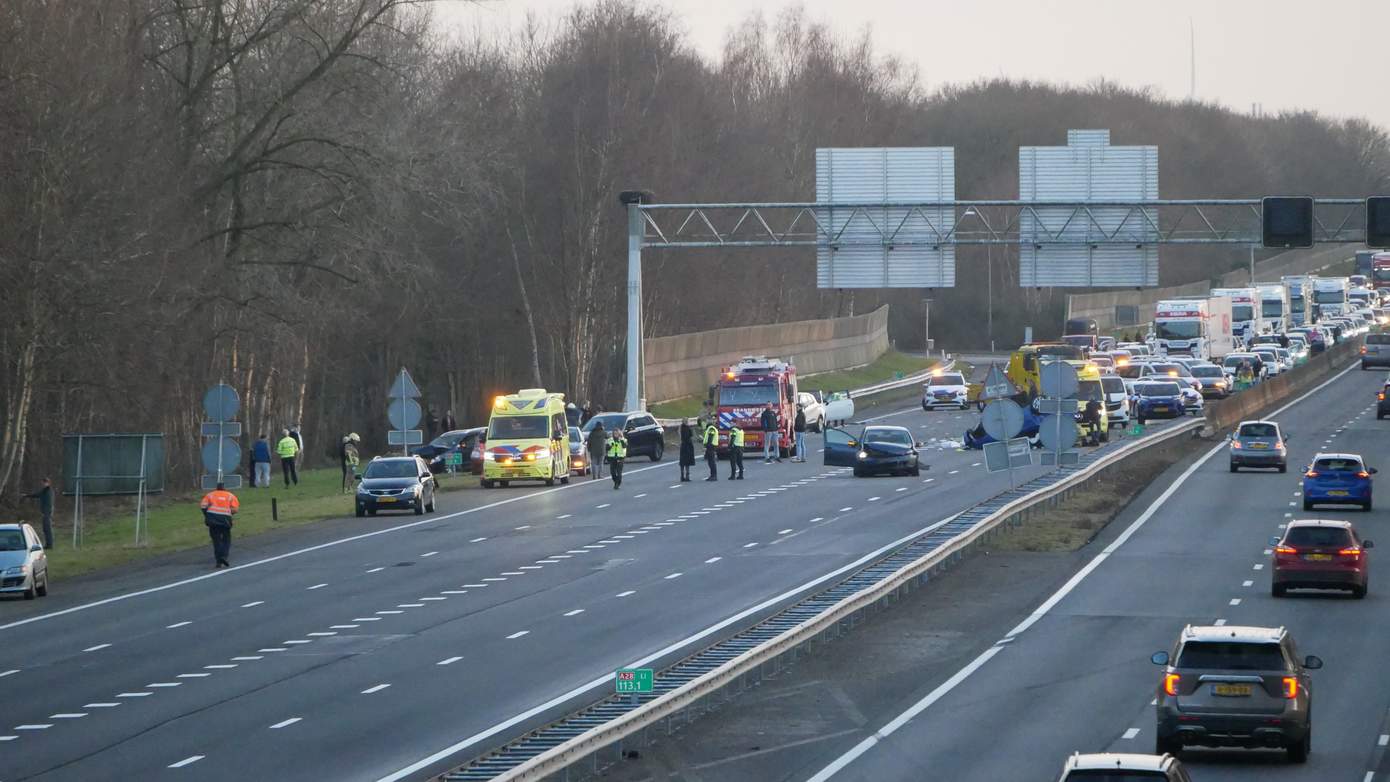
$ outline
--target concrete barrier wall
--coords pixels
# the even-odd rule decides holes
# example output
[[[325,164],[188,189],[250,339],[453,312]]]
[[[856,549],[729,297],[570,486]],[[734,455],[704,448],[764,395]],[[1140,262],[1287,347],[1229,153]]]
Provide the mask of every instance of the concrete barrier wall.
[[[1068,318],[1094,318],[1103,333],[1117,328],[1114,317],[1116,306],[1133,306],[1137,308],[1137,320],[1142,325],[1152,321],[1156,302],[1165,299],[1206,294],[1212,287],[1206,280],[1177,286],[1137,290],[1118,290],[1068,295]],[[1291,251],[1256,263],[1256,278],[1258,282],[1278,282],[1284,275],[1315,273],[1326,267],[1350,259],[1352,250],[1343,245],[1309,251]],[[1249,270],[1241,269],[1229,272],[1221,277],[1219,287],[1249,287]]]
[[[872,313],[850,317],[723,329],[644,340],[646,397],[652,403],[705,393],[723,368],[748,355],[761,355],[791,360],[801,375],[844,369],[871,363],[888,350],[888,306],[884,305]]]
[[[1274,377],[1226,399],[1209,403],[1206,408],[1204,434],[1210,435],[1223,434],[1243,420],[1258,417],[1275,403],[1284,401],[1315,386],[1351,363],[1359,355],[1360,339],[1354,339],[1340,344],[1311,358],[1307,362],[1291,371]]]

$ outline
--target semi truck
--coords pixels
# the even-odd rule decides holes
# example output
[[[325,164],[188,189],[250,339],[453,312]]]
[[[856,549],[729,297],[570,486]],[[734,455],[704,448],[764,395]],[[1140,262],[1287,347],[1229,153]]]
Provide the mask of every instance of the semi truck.
[[[1381,289],[1390,288],[1390,252],[1377,252],[1372,259],[1371,287],[1377,290]]]
[[[1372,273],[1374,256],[1376,255],[1376,251],[1372,250],[1363,250],[1355,252],[1355,274],[1370,277]]]
[[[1340,315],[1347,311],[1349,283],[1347,277],[1314,277],[1313,282],[1313,301],[1317,306],[1320,317]]]
[[[1231,313],[1233,335],[1247,344],[1257,335],[1263,332],[1263,321],[1258,301],[1258,290],[1252,286],[1245,288],[1215,288],[1210,291],[1211,297],[1224,297],[1231,300]]]
[[[1162,300],[1156,302],[1154,321],[1154,345],[1159,354],[1173,356],[1185,356],[1217,362],[1236,348],[1232,327],[1232,301],[1224,295]]]
[[[1308,275],[1292,275],[1282,277],[1281,281],[1288,293],[1290,314],[1290,320],[1294,326],[1310,325],[1318,322],[1317,309],[1312,300],[1312,277]]]
[[[1262,284],[1257,286],[1259,304],[1262,318],[1264,322],[1273,333],[1281,333],[1291,326],[1291,318],[1289,291],[1285,285],[1279,284]]]

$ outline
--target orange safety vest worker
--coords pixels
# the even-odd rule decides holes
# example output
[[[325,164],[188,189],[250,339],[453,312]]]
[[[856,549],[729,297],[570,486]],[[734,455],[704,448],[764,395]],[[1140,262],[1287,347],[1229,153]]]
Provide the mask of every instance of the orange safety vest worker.
[[[225,490],[213,490],[203,497],[201,503],[202,510],[208,513],[230,517],[239,511],[239,501],[235,495]]]

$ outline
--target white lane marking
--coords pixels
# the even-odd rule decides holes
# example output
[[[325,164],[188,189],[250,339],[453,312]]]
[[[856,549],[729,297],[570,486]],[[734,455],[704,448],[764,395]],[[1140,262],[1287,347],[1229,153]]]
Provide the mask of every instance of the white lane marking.
[[[468,589],[478,589],[485,588],[489,585],[485,583],[476,583],[474,584],[465,584],[461,585],[461,588]]]
[[[145,685],[149,688],[171,688],[181,686],[182,682],[159,682]]]
[[[614,596],[619,598],[629,596],[635,594],[636,590],[628,590],[617,594]]]
[[[255,661],[260,660],[265,658],[262,656],[236,656],[236,657],[229,658],[234,661]]]
[[[853,506],[848,506],[840,509],[839,512],[842,513],[849,512],[853,510]]]
[[[449,598],[437,596],[431,596],[429,597],[425,597],[417,598],[418,601],[427,602],[433,602],[444,601]]]
[[[338,625],[331,625],[330,629],[338,630],[347,629],[356,629],[361,626],[357,624],[340,624]]]
[[[489,538],[485,536],[474,538],[469,540],[470,543],[477,543],[485,541]]]
[[[747,549],[755,547],[760,544],[757,542],[752,542],[744,545],[743,548]]]
[[[781,530],[776,534],[783,535],[790,534],[794,530],[790,528],[785,529]]]
[[[306,588],[306,591],[311,591],[323,588],[327,586],[327,583],[320,583]]]
[[[512,577],[523,576],[527,574],[520,571],[505,571],[501,575],[503,576]]]
[[[705,564],[712,564],[719,561],[723,558],[719,556],[715,556],[705,560]]]
[[[954,475],[959,473],[959,470],[952,470],[948,472],[948,475]]]
[[[689,636],[621,667],[636,668],[645,666],[669,655],[805,591],[858,569],[891,551],[948,523],[959,514],[953,514],[907,534],[836,569],[736,613]],[[463,750],[599,687],[612,687],[612,674],[607,674],[570,690],[480,731],[415,762],[404,768],[380,778],[377,782],[394,782],[415,776],[420,770],[431,766]],[[633,594],[634,589],[617,595],[620,597]],[[991,647],[992,653],[1004,647]],[[962,679],[970,674],[958,675]]]
[[[907,490],[907,488],[905,487],[900,487],[894,490],[897,492],[903,492]]]
[[[635,495],[634,494],[634,499],[639,499],[644,497],[647,496],[647,493],[640,493]]]
[[[459,595],[468,594],[467,590],[443,590],[440,594],[447,595]]]
[[[265,653],[282,652],[288,650],[284,647],[271,647],[267,648],[262,648],[257,650],[258,653]]]
[[[975,467],[981,466],[981,462],[975,462],[970,465],[970,466]]]
[[[517,531],[522,531],[528,529],[530,529],[532,525],[521,525],[514,528]]]
[[[378,567],[372,568],[366,571],[368,573],[374,573],[379,572],[385,569],[384,565]]]
[[[680,572],[676,572],[668,575],[664,577],[664,580],[670,580],[681,577],[683,574]]]
[[[312,643],[312,640],[302,639],[297,640],[293,640],[283,641],[282,644],[289,645],[300,645]]]
[[[1223,626],[1226,624],[1227,620],[1223,618],[1214,620],[1214,626]]]
[[[575,616],[585,611],[585,609],[574,609],[563,614],[563,616],[568,617]]]
[[[383,684],[378,684],[361,691],[361,694],[372,694],[385,689],[392,685],[388,684]]]
[[[0,735],[0,742],[5,742],[17,740],[19,737],[15,735]]]
[[[166,626],[166,629],[174,629],[185,626],[190,625],[191,621],[186,621],[179,622]]]
[[[115,697],[122,698],[130,698],[147,697],[153,693],[147,692],[124,692],[119,694]]]
[[[932,478],[927,478],[922,481],[922,483],[929,483],[934,481],[936,479]]]
[[[39,622],[109,604],[178,588],[246,569],[258,567],[310,553],[393,533],[424,525],[435,524],[455,518],[479,513],[514,503],[547,496],[555,492],[576,490],[597,482],[583,481],[524,494],[464,510],[350,536],[267,557],[263,559],[145,589],[113,596],[68,608],[15,621],[0,625],[0,631],[32,623]],[[672,466],[677,462],[670,461],[659,464],[631,470],[627,474],[635,474]]]
[[[1254,565],[1253,564],[1253,569],[1259,571],[1257,570],[1262,570],[1264,566],[1262,563],[1258,563]]]
[[[1375,771],[1367,771],[1364,777],[1362,782],[1373,782]]]
[[[530,570],[539,570],[544,568],[540,565],[528,565],[526,566],[519,566],[519,570],[523,571]]]
[[[420,555],[420,558],[426,558],[434,556],[438,554],[438,551],[430,551]]]
[[[249,608],[258,606],[263,605],[265,601],[255,601],[240,605],[243,608]]]
[[[673,526],[676,522],[672,520],[668,520],[661,522],[656,522],[651,526],[662,527],[666,527]]]
[[[1122,739],[1127,740],[1131,740],[1135,738],[1140,732],[1140,728],[1128,728],[1122,736]]]
[[[881,499],[879,496],[869,497],[868,502],[875,502],[880,500]]]
[[[506,639],[511,640],[520,638],[530,633],[528,630],[522,630],[507,636],[506,635]]]
[[[814,517],[808,521],[808,524],[813,524],[824,520],[823,517]]]
[[[499,582],[503,582],[508,579],[504,577],[486,577],[481,580],[484,582],[488,582],[492,583]]]
[[[1384,747],[1390,744],[1390,734],[1381,734],[1378,738],[1378,746]]]
[[[49,719],[78,719],[87,716],[87,713],[58,713],[49,716]]]
[[[0,673],[0,678],[2,678],[18,673],[20,669],[11,669]]]
[[[198,761],[206,757],[202,755],[193,755],[169,765],[168,768],[182,768]]]
[[[611,506],[611,503],[604,503],[596,506],[596,509],[603,509],[607,508]]]
[[[381,615],[398,615],[404,613],[403,611],[399,610],[380,610],[375,612],[376,614]],[[290,643],[289,641],[284,643]]]
[[[1237,606],[1241,604],[1241,598],[1232,598],[1229,602],[1229,606]]]
[[[230,663],[224,664],[212,664],[203,666],[205,670],[218,670],[233,669],[239,666],[238,664]]]
[[[681,487],[681,484],[675,484],[677,485],[672,485],[668,486],[668,489],[676,489]]]
[[[397,608],[409,608],[424,607],[423,603],[408,603],[404,604],[398,604]]]
[[[1251,580],[1245,580],[1242,584],[1243,587],[1247,587],[1247,588],[1252,586],[1254,582]]]
[[[563,514],[558,516],[557,515],[557,520],[561,520],[569,518],[573,515],[571,514]]]
[[[459,661],[464,658],[461,656],[453,656],[440,661],[436,663],[436,665],[443,666],[452,664]]]
[[[112,645],[109,643],[104,643],[89,647],[82,650],[84,652],[92,652],[101,650],[109,647]]]
[[[294,724],[302,720],[302,717],[292,717],[269,726],[269,729],[281,729]]]
[[[305,634],[312,638],[317,637],[331,637],[337,635],[337,631],[320,631],[316,632],[312,632]]]
[[[584,546],[585,549],[600,549],[605,548],[605,544],[589,544]]]
[[[188,673],[180,674],[175,678],[204,678],[212,676],[210,673],[202,672],[196,673]]]
[[[113,702],[98,702],[92,703],[84,704],[83,708],[91,709],[102,708],[111,708],[118,707],[121,703]]]

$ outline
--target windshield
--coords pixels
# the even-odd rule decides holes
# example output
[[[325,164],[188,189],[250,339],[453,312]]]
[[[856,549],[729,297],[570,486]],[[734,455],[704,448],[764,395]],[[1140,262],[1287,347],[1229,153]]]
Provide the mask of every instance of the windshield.
[[[1278,301],[1267,301],[1262,303],[1262,316],[1269,318],[1278,318],[1283,316],[1283,309],[1282,302]]]
[[[1199,366],[1191,369],[1193,376],[1200,378],[1206,378],[1210,377],[1219,378],[1224,378],[1224,372],[1220,367],[1214,366]]]
[[[1112,376],[1108,376],[1101,379],[1102,386],[1106,394],[1121,394],[1125,393],[1125,389],[1123,381],[1120,377]]]
[[[770,402],[775,404],[779,401],[775,385],[742,385],[738,386],[720,386],[718,406],[763,406]]]
[[[1084,357],[1082,351],[1075,345],[1042,345],[1037,347],[1036,351],[1038,356],[1043,357],[1057,358],[1075,360],[1083,360]]]
[[[1290,310],[1294,313],[1301,313],[1305,312],[1305,307],[1303,298],[1300,296],[1291,296],[1290,301]]]
[[[1102,367],[1112,367],[1114,364],[1113,359],[1107,355],[1093,355],[1090,359],[1091,362],[1096,365]]]
[[[1358,472],[1362,471],[1362,465],[1358,460],[1350,458],[1332,457],[1318,459],[1315,463],[1313,469],[1320,472]]]
[[[1314,302],[1321,304],[1339,304],[1344,302],[1346,297],[1345,291],[1340,289],[1331,291],[1314,291]]]
[[[363,477],[367,479],[384,478],[411,478],[416,476],[417,465],[413,459],[389,459],[387,460],[373,460],[368,466]]]
[[[1269,438],[1278,437],[1277,428],[1274,424],[1264,423],[1251,423],[1240,426],[1239,437],[1250,437]]]
[[[910,434],[904,430],[895,428],[870,428],[865,431],[863,439],[865,443],[887,443],[908,446],[913,444]]]
[[[1296,546],[1331,547],[1338,547],[1354,545],[1350,531],[1342,527],[1301,526],[1290,528],[1284,540],[1285,543]]]
[[[450,449],[457,445],[465,436],[467,432],[461,431],[456,431],[440,435],[430,442],[430,446],[445,449]]]
[[[0,530],[0,551],[22,551],[26,549],[23,532],[17,529],[11,529],[9,530]]]
[[[1171,340],[1183,340],[1197,338],[1201,333],[1201,322],[1196,320],[1187,321],[1159,321],[1155,323],[1155,334],[1158,339]]]
[[[611,431],[624,428],[627,418],[627,413],[610,413],[597,415],[592,418],[583,425],[582,430],[585,434],[591,432],[597,425],[601,423],[605,431]]]
[[[1376,282],[1390,282],[1390,267],[1379,267],[1374,270],[1373,277]]]
[[[1174,667],[1182,669],[1270,670],[1282,670],[1286,667],[1279,645],[1271,643],[1209,642],[1192,642],[1184,645]]]
[[[1139,395],[1145,397],[1159,397],[1178,396],[1180,393],[1177,383],[1144,383],[1136,385],[1136,390]]]
[[[1083,401],[1103,401],[1103,392],[1101,384],[1099,380],[1081,380],[1078,385],[1077,399]]]
[[[487,441],[500,440],[549,439],[549,417],[541,415],[532,416],[505,416],[493,418],[490,423]]]
[[[1185,365],[1174,363],[1170,364],[1155,364],[1151,365],[1153,374],[1185,377],[1190,376],[1190,372]]]
[[[1229,367],[1237,367],[1243,363],[1253,363],[1256,357],[1249,354],[1229,354],[1224,360],[1223,365]]]
[[[948,373],[937,376],[932,376],[929,381],[929,385],[936,386],[955,386],[966,385],[961,374]]]
[[[1252,320],[1254,317],[1253,305],[1247,304],[1239,304],[1232,307],[1232,321],[1241,322]]]

